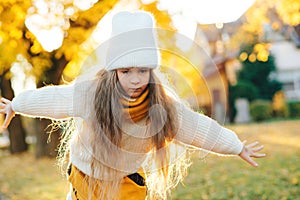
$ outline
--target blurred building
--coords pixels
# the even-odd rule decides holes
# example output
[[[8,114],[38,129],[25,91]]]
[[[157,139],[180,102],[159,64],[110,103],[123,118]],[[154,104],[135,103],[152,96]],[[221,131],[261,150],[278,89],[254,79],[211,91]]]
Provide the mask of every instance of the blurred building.
[[[198,59],[202,59],[202,67],[200,67],[201,71],[202,79],[204,80],[205,84],[198,86],[201,87],[206,87],[206,91],[202,89],[200,96],[198,97],[200,105],[197,105],[202,109],[204,109],[206,114],[221,123],[226,122],[228,117],[228,83],[236,81],[235,71],[240,68],[240,64],[237,60],[238,52],[229,51],[225,48],[226,38],[229,40],[229,35],[227,36],[222,33],[222,30],[216,28],[215,25],[211,25],[204,29],[199,25],[198,25],[194,40],[198,45],[200,47],[205,51],[206,55],[201,57],[196,53],[195,53],[198,57]],[[195,52],[200,51],[195,48],[190,51]]]
[[[295,27],[284,25],[278,30],[274,30],[270,24],[264,24],[264,39],[271,44],[271,52],[275,58],[275,63],[277,71],[275,75],[277,80],[283,84],[283,89],[285,96],[286,100],[291,101],[291,100],[300,101],[300,25]]]
[[[291,41],[283,40],[278,40],[280,41],[275,41],[272,43],[271,50],[272,53],[275,57],[275,62],[277,69],[277,80],[278,80],[283,83],[283,89],[287,100],[295,100],[300,101],[300,50],[298,47],[297,49],[297,44]]]

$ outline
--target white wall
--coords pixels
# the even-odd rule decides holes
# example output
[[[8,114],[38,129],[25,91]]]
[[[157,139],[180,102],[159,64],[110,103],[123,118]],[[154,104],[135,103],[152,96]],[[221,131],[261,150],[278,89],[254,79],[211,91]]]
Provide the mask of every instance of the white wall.
[[[283,83],[283,87],[286,95],[287,100],[300,100],[300,49],[296,48],[295,44],[289,41],[277,41],[272,44],[271,49],[272,54],[275,56],[275,62],[277,69],[277,79],[281,82]]]

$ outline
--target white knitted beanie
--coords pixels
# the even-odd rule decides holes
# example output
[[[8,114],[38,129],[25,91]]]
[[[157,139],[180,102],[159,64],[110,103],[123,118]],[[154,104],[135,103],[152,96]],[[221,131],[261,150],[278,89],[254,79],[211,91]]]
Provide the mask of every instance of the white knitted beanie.
[[[143,11],[127,12],[129,11],[121,11],[113,16],[112,21],[112,31],[106,58],[106,62],[105,69],[109,71],[121,68],[132,67],[145,67],[155,69],[160,63],[160,55],[157,44],[157,34],[155,28],[155,21],[153,17],[150,13]]]

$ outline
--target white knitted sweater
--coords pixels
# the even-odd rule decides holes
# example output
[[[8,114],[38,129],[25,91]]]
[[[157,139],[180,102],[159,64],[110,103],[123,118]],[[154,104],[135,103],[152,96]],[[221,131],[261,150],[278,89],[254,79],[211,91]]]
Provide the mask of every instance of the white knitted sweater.
[[[92,130],[91,125],[91,107],[93,107],[93,100],[96,87],[96,83],[92,81],[81,83],[75,83],[70,85],[60,86],[48,86],[38,89],[25,91],[13,99],[12,104],[12,109],[19,114],[34,117],[57,119],[75,117],[79,125],[76,132],[72,137],[70,145],[70,160],[76,167],[86,174],[91,175],[90,163],[92,150],[89,144],[89,134]],[[236,155],[240,153],[243,147],[242,143],[234,132],[219,125],[217,122],[206,116],[193,111],[182,103],[177,103],[177,109],[180,126],[179,130],[174,140],[180,142],[213,152],[221,154]],[[131,164],[126,171],[127,174],[137,171],[141,166],[145,158],[144,153],[149,151],[149,144],[140,137],[136,135],[145,132],[144,119],[136,125],[132,124],[124,124],[125,132],[129,133],[122,138],[123,148],[129,152],[139,152],[132,156],[128,156],[127,162]],[[99,171],[97,175],[97,169],[95,169],[95,178],[102,178]],[[139,143],[144,142],[142,145],[135,145]]]

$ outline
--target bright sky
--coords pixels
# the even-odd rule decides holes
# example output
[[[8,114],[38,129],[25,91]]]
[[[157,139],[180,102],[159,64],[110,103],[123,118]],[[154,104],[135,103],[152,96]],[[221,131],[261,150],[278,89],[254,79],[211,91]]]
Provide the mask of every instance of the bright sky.
[[[158,5],[159,9],[164,10],[168,10],[169,14],[173,15],[180,14],[192,19],[196,21],[201,24],[205,24],[226,23],[231,22],[236,20],[253,4],[255,0],[183,0],[185,1],[179,0],[160,0]]]

